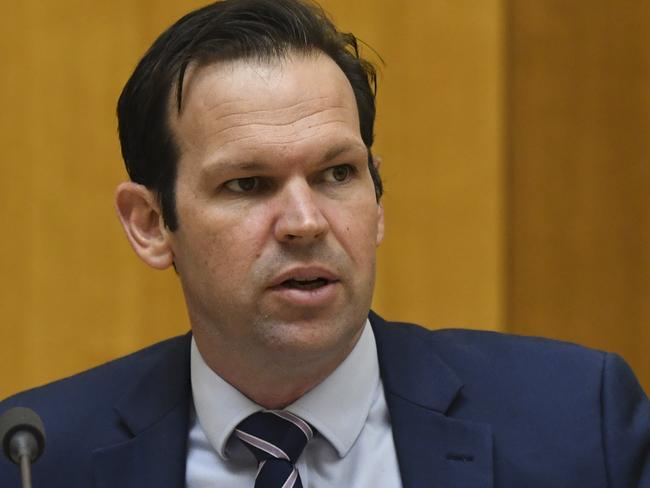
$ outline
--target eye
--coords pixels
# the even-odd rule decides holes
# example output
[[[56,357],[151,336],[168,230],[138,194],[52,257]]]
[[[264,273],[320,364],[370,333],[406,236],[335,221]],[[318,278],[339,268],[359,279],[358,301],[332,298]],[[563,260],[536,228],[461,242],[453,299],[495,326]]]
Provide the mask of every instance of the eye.
[[[343,182],[347,180],[351,177],[353,170],[352,166],[346,164],[338,165],[328,169],[325,174],[325,179],[329,181],[338,182]]]
[[[244,178],[240,178],[227,181],[224,185],[228,190],[239,193],[243,193],[252,192],[258,189],[260,185],[260,180],[256,177],[246,177]]]

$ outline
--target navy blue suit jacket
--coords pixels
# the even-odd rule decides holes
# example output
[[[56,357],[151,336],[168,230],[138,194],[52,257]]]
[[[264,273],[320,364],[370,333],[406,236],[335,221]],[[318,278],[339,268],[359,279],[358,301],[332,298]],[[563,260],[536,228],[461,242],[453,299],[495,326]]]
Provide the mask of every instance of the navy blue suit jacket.
[[[372,313],[370,317],[376,339],[381,374],[389,410],[402,479],[405,487],[468,488],[498,487],[519,488],[650,488],[650,403],[627,365],[617,356],[549,340],[508,336],[496,333],[458,330],[429,331],[412,325],[388,323]],[[191,392],[189,376],[189,335],[162,342],[132,355],[75,376],[10,398],[0,404],[0,412],[17,405],[32,407],[42,416],[49,437],[44,455],[34,466],[34,487],[53,488],[182,488],[184,483]],[[19,486],[18,468],[3,459],[0,463],[0,487]]]

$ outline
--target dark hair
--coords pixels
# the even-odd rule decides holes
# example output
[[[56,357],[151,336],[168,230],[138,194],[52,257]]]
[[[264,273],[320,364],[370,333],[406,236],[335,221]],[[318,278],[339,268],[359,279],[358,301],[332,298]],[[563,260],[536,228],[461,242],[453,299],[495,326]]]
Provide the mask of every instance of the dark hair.
[[[304,52],[321,51],[333,59],[344,73],[353,88],[359,114],[361,136],[368,150],[368,163],[378,201],[383,190],[379,174],[373,163],[371,151],[375,113],[376,71],[369,62],[360,57],[356,37],[351,34],[339,32],[321,8],[303,0],[223,0],[194,11],[186,15],[160,35],[143,57],[125,86],[118,101],[117,112],[121,150],[130,179],[154,190],[160,203],[165,224],[173,231],[179,226],[175,208],[175,191],[176,169],[179,152],[169,125],[171,90],[175,88],[176,110],[181,111],[183,78],[187,67],[192,61],[200,65],[215,61],[252,58],[266,60],[281,57],[292,51]]]

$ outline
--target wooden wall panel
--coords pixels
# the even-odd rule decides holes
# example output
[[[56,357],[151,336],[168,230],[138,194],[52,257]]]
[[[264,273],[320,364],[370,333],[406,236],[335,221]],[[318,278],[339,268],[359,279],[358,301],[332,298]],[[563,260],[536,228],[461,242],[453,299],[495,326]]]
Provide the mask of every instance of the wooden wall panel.
[[[374,2],[371,11],[348,1],[337,16],[345,26],[345,18],[364,19],[364,11],[371,13],[372,19],[360,25],[360,31],[381,54],[385,61],[379,94],[379,114],[376,151],[383,159],[383,174],[386,184],[387,237],[381,249],[375,307],[390,317],[422,323],[432,327],[464,327],[499,329],[503,324],[503,187],[504,163],[502,155],[503,83],[503,43],[504,29],[501,2],[496,0],[462,1]]]
[[[632,365],[650,392],[650,79],[650,9],[647,1],[579,0],[539,0],[534,2],[510,1],[509,78],[509,225],[508,320],[510,330],[520,333],[551,336],[621,353]]]
[[[189,328],[174,272],[154,272],[139,262],[126,243],[112,208],[113,189],[124,176],[116,134],[115,101],[138,58],[164,27],[202,2],[169,0],[57,1],[24,0],[6,5],[0,23],[4,71],[0,81],[0,148],[0,219],[3,233],[0,246],[0,397],[92,366]],[[455,325],[498,327],[502,314],[502,164],[501,97],[503,29],[500,0],[422,1],[399,3],[382,0],[324,0],[322,4],[344,28],[352,30],[376,49],[386,61],[380,81],[377,153],[382,156],[386,188],[387,238],[380,252],[379,279],[375,307],[389,317],[422,322],[432,326]]]
[[[0,43],[5,69],[0,81],[0,148],[0,219],[3,233],[0,242],[0,267],[3,279],[0,285],[0,396],[72,373],[107,360],[161,338],[187,330],[187,321],[173,273],[156,273],[145,268],[129,249],[114,213],[112,200],[116,184],[125,178],[116,135],[115,102],[123,84],[139,56],[152,40],[152,36],[169,22],[169,18],[155,20],[149,12],[160,11],[137,1],[91,2],[78,1],[42,2],[33,0],[8,4],[0,22]],[[183,11],[169,2],[168,15],[175,16]]]

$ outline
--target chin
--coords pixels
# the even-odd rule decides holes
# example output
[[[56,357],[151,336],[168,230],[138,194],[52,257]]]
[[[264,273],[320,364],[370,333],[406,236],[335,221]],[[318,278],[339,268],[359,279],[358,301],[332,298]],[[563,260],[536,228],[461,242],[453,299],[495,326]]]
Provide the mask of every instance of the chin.
[[[293,356],[299,356],[303,358],[310,355],[314,356],[347,353],[352,349],[359,336],[366,319],[365,315],[360,319],[355,317],[344,319],[340,316],[327,318],[307,317],[291,320],[280,320],[269,323],[265,323],[259,331],[265,344],[269,349]]]

